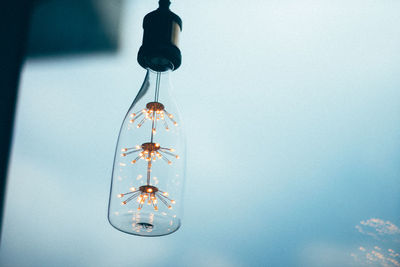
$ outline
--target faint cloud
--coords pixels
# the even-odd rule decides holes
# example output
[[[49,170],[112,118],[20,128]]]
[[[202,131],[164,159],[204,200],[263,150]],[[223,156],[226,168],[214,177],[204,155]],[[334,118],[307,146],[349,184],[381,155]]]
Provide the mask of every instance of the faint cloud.
[[[400,230],[396,225],[389,221],[385,221],[381,219],[376,218],[372,218],[365,221],[361,221],[360,224],[355,226],[355,227],[360,233],[371,236],[377,239],[390,239],[393,241],[400,242]]]
[[[389,267],[398,266],[400,267],[400,254],[392,247],[398,247],[398,243],[400,242],[400,230],[394,223],[377,218],[372,218],[365,221],[362,221],[354,227],[362,234],[372,237],[372,245],[364,246],[360,246],[357,251],[350,254],[357,264],[362,265],[367,265]]]
[[[351,253],[351,255],[356,262],[360,264],[367,265],[371,265],[387,267],[400,266],[400,254],[392,249],[384,249],[375,245],[373,248],[368,248],[360,246],[358,252]]]

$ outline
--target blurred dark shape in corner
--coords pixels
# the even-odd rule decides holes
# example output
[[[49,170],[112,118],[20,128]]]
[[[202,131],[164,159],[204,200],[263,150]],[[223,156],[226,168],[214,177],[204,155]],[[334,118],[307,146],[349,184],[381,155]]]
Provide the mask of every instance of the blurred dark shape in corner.
[[[15,108],[18,94],[18,88],[21,69],[26,56],[37,58],[74,54],[116,52],[118,48],[119,38],[119,29],[123,0],[1,0],[0,5],[0,93],[0,213],[0,242],[5,203],[7,172],[12,137]]]
[[[38,1],[33,11],[30,26],[30,31],[27,48],[27,55],[30,57],[43,57],[65,55],[102,52],[114,52],[118,49],[119,33],[119,29],[122,7],[122,0],[43,0]]]

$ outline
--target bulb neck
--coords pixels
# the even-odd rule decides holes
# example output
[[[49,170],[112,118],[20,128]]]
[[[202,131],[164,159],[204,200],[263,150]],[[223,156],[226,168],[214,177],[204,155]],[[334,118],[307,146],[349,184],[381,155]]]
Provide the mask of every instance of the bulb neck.
[[[174,70],[170,69],[167,69],[163,71],[156,71],[152,69],[148,68],[147,69],[147,75],[146,75],[149,82],[151,84],[150,88],[151,92],[152,90],[159,91],[156,93],[163,93],[169,90],[171,86],[170,81],[170,76],[169,74]]]
[[[168,75],[174,70],[171,68],[167,68],[163,70],[160,71],[151,69],[152,68],[147,68],[147,71],[152,75],[158,75],[156,74],[164,75]]]
[[[149,92],[154,95],[153,103],[154,102],[159,102],[159,99],[160,95],[169,94],[171,88],[170,79],[170,75],[169,75],[172,71],[172,69],[168,69],[164,71],[156,71],[149,68],[147,68],[147,72],[145,80],[148,87]]]

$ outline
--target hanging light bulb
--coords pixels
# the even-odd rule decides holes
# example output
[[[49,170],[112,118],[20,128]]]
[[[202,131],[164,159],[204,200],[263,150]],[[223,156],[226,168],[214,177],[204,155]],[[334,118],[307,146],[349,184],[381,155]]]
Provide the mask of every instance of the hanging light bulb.
[[[181,54],[177,45],[178,35],[182,27],[181,19],[169,10],[170,0],[160,0],[158,9],[146,15],[143,22],[144,33],[143,42],[138,54],[138,63],[147,70],[143,84],[124,119],[119,136],[115,155],[109,203],[108,218],[112,226],[121,231],[131,234],[145,236],[159,236],[172,233],[180,227],[183,189],[183,180],[185,176],[185,142],[178,109],[170,95],[170,86],[169,75],[181,65]]]

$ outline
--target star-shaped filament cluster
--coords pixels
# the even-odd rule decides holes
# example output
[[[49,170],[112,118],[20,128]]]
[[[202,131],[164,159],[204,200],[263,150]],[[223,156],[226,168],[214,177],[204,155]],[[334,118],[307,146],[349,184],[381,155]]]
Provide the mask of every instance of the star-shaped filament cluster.
[[[137,153],[138,151],[138,156],[130,162],[134,165],[139,159],[143,159],[148,162],[152,161],[156,161],[158,157],[158,159],[162,159],[167,163],[170,165],[173,162],[167,157],[174,157],[179,160],[179,156],[171,152],[175,152],[173,148],[169,148],[161,147],[160,144],[152,142],[147,142],[149,143],[144,143],[131,148],[122,148],[121,151],[121,157],[125,157],[129,155],[130,154]]]
[[[166,117],[176,126],[179,124],[173,119],[174,116],[167,111],[162,103],[158,102],[150,102],[146,104],[146,108],[143,109],[137,112],[130,114],[131,120],[130,118],[130,123],[134,123],[139,120],[139,123],[137,124],[137,128],[139,128],[148,120],[153,122],[152,125],[152,131],[155,135],[158,121],[161,121],[167,131],[169,131],[169,128]]]
[[[172,204],[175,204],[176,202],[168,197],[168,193],[160,190],[156,187],[151,185],[143,185],[137,189],[133,187],[130,188],[130,192],[119,194],[116,196],[119,198],[124,198],[126,195],[128,198],[121,202],[121,205],[125,205],[134,199],[138,202],[138,210],[142,209],[144,204],[152,205],[155,211],[158,211],[158,200],[162,202],[168,209],[172,209]]]
[[[138,203],[138,210],[141,210],[146,203],[156,211],[159,209],[158,202],[162,202],[167,209],[172,209],[172,204],[175,204],[175,200],[168,197],[168,193],[160,190],[155,186],[158,180],[154,177],[154,185],[150,185],[153,162],[157,161],[157,159],[161,159],[168,164],[172,164],[171,158],[173,157],[179,160],[179,156],[173,153],[175,151],[173,148],[163,147],[158,143],[154,142],[154,135],[156,134],[157,124],[162,123],[167,131],[169,130],[168,123],[172,122],[176,127],[178,124],[173,118],[174,116],[167,111],[162,103],[158,102],[158,97],[156,97],[154,102],[150,102],[146,104],[146,107],[138,112],[130,114],[130,123],[135,125],[138,120],[137,127],[138,129],[147,121],[151,121],[151,136],[150,141],[134,147],[121,148],[121,157],[126,157],[133,153],[136,157],[130,161],[133,165],[141,159],[147,162],[147,184],[139,187],[140,188],[131,187],[129,192],[118,194],[117,197],[125,199],[120,204],[125,205],[129,202],[135,199]]]

